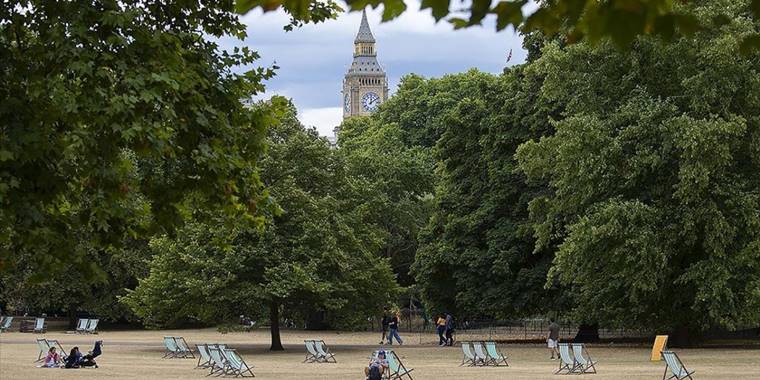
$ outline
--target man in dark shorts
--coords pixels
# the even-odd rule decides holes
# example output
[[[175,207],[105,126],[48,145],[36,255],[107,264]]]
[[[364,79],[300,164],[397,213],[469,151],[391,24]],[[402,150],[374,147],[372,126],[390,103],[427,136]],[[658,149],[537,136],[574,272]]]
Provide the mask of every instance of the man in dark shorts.
[[[558,345],[559,335],[560,326],[556,323],[555,323],[554,319],[550,319],[549,332],[547,339],[547,345],[551,353],[551,360],[554,360],[556,354],[557,359],[559,359]]]

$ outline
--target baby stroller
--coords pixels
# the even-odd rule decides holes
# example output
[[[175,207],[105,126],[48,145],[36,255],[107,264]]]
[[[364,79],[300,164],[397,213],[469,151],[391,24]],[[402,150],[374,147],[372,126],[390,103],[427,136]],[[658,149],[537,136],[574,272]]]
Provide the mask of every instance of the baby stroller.
[[[91,367],[98,368],[98,366],[94,359],[102,354],[102,340],[100,340],[95,342],[95,345],[92,351],[91,351],[86,355],[82,357],[82,361],[78,364],[82,367]]]

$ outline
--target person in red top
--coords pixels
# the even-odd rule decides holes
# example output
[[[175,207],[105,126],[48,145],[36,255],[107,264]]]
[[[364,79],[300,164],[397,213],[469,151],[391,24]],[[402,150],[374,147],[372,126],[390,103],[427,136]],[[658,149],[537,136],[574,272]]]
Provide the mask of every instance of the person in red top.
[[[42,366],[40,367],[49,368],[55,368],[59,367],[60,356],[56,351],[56,347],[50,347],[50,348],[45,358]]]

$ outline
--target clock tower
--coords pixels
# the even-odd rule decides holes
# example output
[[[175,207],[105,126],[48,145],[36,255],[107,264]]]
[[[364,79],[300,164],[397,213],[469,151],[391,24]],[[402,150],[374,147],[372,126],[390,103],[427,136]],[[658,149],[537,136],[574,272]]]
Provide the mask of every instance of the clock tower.
[[[359,115],[368,115],[375,111],[379,105],[388,98],[388,85],[386,74],[378,62],[374,36],[371,31],[367,20],[366,11],[363,11],[360,27],[354,43],[353,61],[343,81],[343,118]]]

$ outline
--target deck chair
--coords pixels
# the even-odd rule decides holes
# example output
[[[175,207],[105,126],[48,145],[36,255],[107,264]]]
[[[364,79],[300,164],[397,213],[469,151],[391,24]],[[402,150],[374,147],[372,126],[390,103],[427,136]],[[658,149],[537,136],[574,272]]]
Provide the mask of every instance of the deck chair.
[[[210,368],[212,364],[211,363],[211,358],[208,349],[207,345],[203,344],[199,345],[195,345],[199,353],[198,363],[195,369],[203,369]]]
[[[414,370],[412,369],[407,369],[403,364],[398,356],[392,351],[386,351],[386,357],[388,361],[389,369],[389,379],[401,379],[405,376],[412,380],[410,373]]]
[[[559,369],[554,374],[560,374],[566,371],[564,374],[576,373],[577,367],[578,365],[573,358],[570,353],[569,343],[558,343],[558,348],[560,356]]]
[[[2,325],[0,325],[0,331],[4,332],[5,331],[9,330],[10,328],[14,317],[10,316],[6,317],[5,317],[2,322]]]
[[[223,351],[216,345],[207,345],[208,349],[211,360],[210,372],[207,376],[215,375],[220,376],[225,375],[227,371],[227,363],[224,356]]]
[[[332,359],[332,363],[337,363],[337,361],[334,354],[329,351],[325,344],[323,340],[317,340],[313,342],[317,352],[322,359],[326,363],[330,363]]]
[[[36,339],[37,344],[40,351],[38,357],[39,358],[33,362],[36,362],[34,363],[43,361],[48,352],[50,348],[50,347],[46,339],[42,338],[44,339]]]
[[[178,346],[174,337],[168,336],[164,336],[163,339],[164,345],[166,350],[163,358],[178,358],[181,352]]]
[[[57,351],[58,352],[61,359],[61,362],[64,362],[68,357],[67,351],[64,350],[64,349],[58,340],[51,339],[47,339],[47,343],[49,347],[56,347]]]
[[[315,344],[315,340],[304,340],[305,345],[307,350],[305,359],[303,362],[307,362],[311,363],[320,361],[320,356],[316,350]]]
[[[598,362],[594,362],[583,344],[577,343],[573,343],[572,346],[575,361],[577,364],[577,369],[579,373],[584,374],[588,373],[595,374],[597,373],[595,367]],[[584,350],[586,355],[584,357]]]
[[[500,366],[502,363],[508,366],[507,357],[500,353],[497,349],[496,343],[492,341],[485,342],[486,353],[488,354],[489,358],[488,360],[496,366]]]
[[[34,330],[33,329],[34,333],[45,333],[46,329],[45,318],[36,318]]]
[[[247,365],[245,361],[238,354],[235,350],[231,349],[222,350],[228,363],[227,368],[225,375],[231,374],[235,377],[256,377],[252,371],[252,366]],[[246,372],[250,374],[250,376],[246,376]]]
[[[665,360],[666,364],[665,373],[664,371],[663,380],[669,380],[674,379],[679,380],[688,378],[693,380],[692,375],[695,371],[689,372],[675,352],[671,351],[662,351],[662,355]],[[667,377],[669,373],[671,376]]]
[[[187,343],[183,337],[174,337],[175,342],[177,347],[182,358],[195,358],[194,354]]]
[[[463,356],[462,363],[459,365],[462,366],[466,364],[469,366],[475,366],[477,362],[477,360],[475,356],[472,351],[471,347],[470,342],[462,342],[462,346]]]
[[[472,342],[475,354],[476,360],[476,362],[480,362],[484,365],[488,365],[489,363],[488,358],[483,349],[482,343],[480,342]]]
[[[90,319],[85,329],[85,333],[92,334],[97,334],[97,331],[96,331],[98,323],[99,323],[99,319]]]
[[[88,326],[89,320],[90,319],[79,319],[78,322],[76,329],[76,333],[85,333]]]

